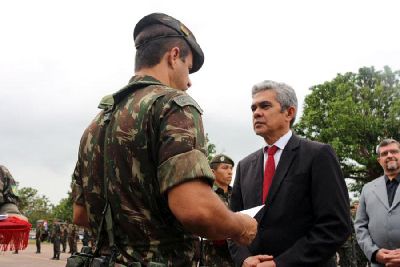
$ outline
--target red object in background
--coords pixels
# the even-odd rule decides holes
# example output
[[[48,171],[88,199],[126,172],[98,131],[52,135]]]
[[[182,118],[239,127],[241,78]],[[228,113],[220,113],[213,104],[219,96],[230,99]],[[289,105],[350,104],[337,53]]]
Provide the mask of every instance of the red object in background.
[[[21,250],[26,248],[28,244],[29,234],[32,225],[28,222],[20,219],[16,217],[9,217],[6,219],[0,221],[0,251],[4,251],[9,250],[11,251],[16,250]]]

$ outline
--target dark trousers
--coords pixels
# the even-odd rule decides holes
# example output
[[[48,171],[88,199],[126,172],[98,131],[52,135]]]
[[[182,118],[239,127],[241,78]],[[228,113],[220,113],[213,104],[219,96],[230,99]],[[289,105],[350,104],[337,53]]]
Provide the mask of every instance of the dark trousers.
[[[60,237],[55,237],[53,241],[53,258],[59,259],[60,257]]]
[[[41,242],[40,238],[36,238],[36,248],[37,248],[36,252],[39,253],[41,252]]]

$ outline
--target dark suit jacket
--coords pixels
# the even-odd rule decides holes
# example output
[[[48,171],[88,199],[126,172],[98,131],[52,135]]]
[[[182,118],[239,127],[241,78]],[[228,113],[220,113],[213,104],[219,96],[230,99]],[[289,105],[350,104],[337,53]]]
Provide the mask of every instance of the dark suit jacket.
[[[230,249],[236,265],[240,267],[244,259],[252,255],[264,254],[273,255],[277,266],[332,266],[332,257],[351,232],[348,191],[336,156],[332,148],[328,145],[307,140],[293,135],[282,152],[264,208],[257,216],[259,227],[256,238],[250,246],[245,247],[230,243]],[[238,211],[254,207],[262,204],[263,167],[263,152],[261,148],[240,161],[237,166],[235,180],[231,200],[231,210]]]

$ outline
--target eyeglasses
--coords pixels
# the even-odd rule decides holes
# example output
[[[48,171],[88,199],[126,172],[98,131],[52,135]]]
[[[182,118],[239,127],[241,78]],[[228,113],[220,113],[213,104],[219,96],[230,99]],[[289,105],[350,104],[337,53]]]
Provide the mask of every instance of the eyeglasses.
[[[390,152],[392,155],[396,155],[400,153],[400,150],[398,149],[393,149],[391,150],[387,150],[380,153],[380,157],[386,157]]]

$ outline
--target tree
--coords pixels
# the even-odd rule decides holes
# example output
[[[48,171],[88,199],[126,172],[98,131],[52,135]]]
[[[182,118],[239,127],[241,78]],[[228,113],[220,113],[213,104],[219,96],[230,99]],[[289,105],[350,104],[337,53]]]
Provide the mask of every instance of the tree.
[[[63,198],[58,205],[53,208],[52,216],[63,221],[67,221],[71,222],[72,220],[72,209],[73,203],[72,199],[71,192],[68,192],[68,196],[67,198]]]
[[[48,219],[51,217],[51,213],[52,205],[47,197],[42,195],[38,195],[38,190],[28,187],[24,187],[18,190],[19,198],[19,202],[18,206],[20,210],[29,220],[32,225],[35,225],[37,220],[42,219]]]
[[[385,66],[383,71],[375,71],[374,67],[369,67],[360,68],[358,73],[338,74],[333,80],[311,87],[311,93],[305,99],[303,116],[295,127],[297,133],[310,139],[331,144],[337,153],[343,171],[346,178],[352,178],[355,182],[351,189],[357,191],[361,189],[363,184],[381,175],[382,170],[377,161],[375,150],[378,143],[385,138],[393,138],[399,140],[400,136],[400,85],[399,81],[400,71],[392,71],[389,67]]]
[[[206,138],[207,152],[207,158],[209,162],[210,162],[213,157],[215,156],[216,152],[216,145],[212,143],[210,143],[209,139],[208,134],[206,134]]]

